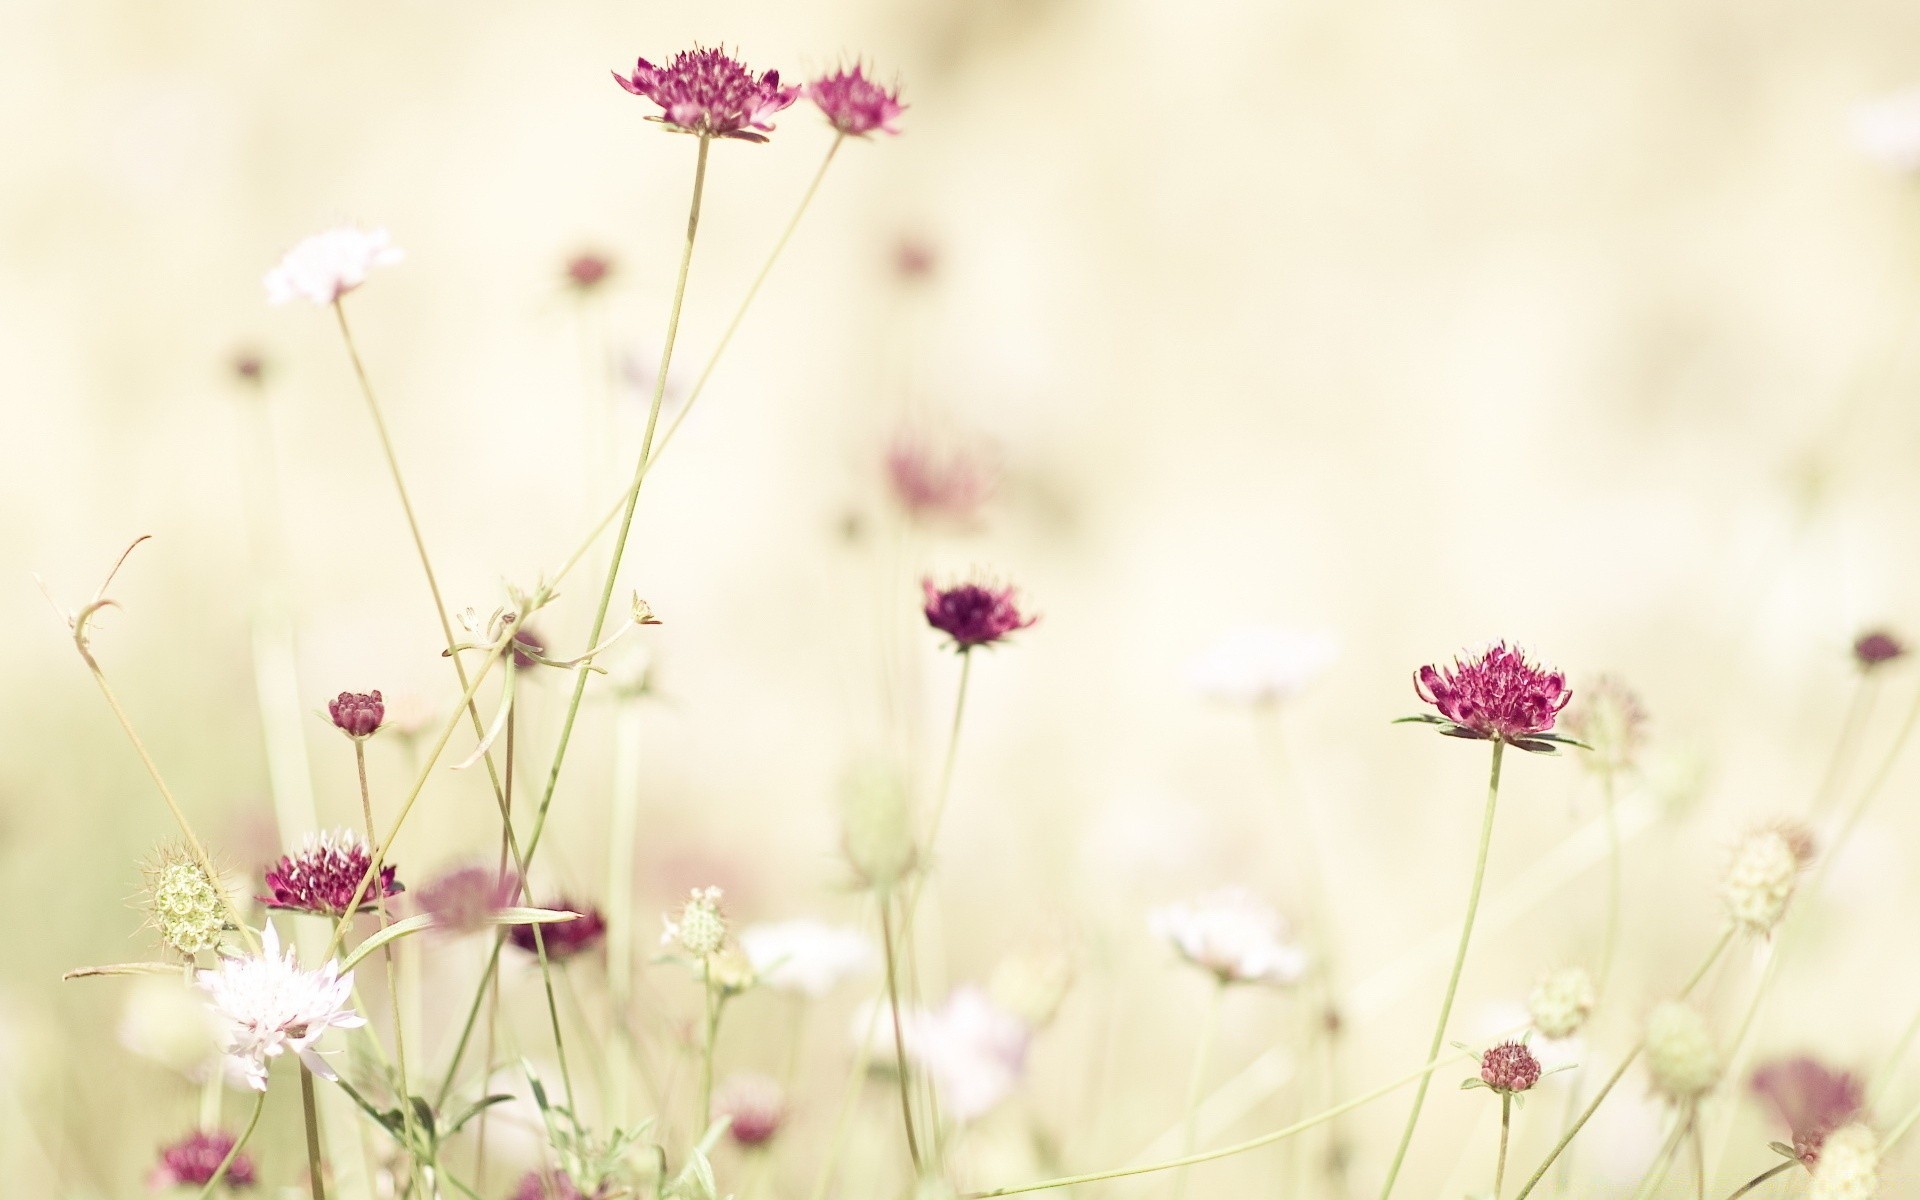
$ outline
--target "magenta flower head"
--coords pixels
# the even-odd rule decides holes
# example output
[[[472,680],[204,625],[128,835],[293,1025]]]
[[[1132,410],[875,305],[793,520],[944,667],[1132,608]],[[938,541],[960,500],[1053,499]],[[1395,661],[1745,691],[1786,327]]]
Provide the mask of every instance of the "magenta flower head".
[[[485,927],[504,909],[512,905],[517,893],[517,876],[483,865],[472,865],[449,871],[417,890],[415,899],[422,913],[430,917],[435,928],[451,934],[474,933]]]
[[[849,68],[843,68],[806,85],[804,92],[821,110],[835,130],[845,136],[864,137],[876,131],[890,135],[899,134],[898,121],[906,106],[899,102],[898,87],[890,89],[868,78],[862,65],[856,64]]]
[[[549,1171],[531,1171],[522,1177],[513,1194],[512,1200],[588,1200],[566,1171],[561,1170]]]
[[[581,292],[591,291],[605,281],[612,272],[612,263],[605,255],[589,251],[577,254],[568,260],[565,270],[567,285]]]
[[[201,1130],[161,1148],[159,1160],[147,1177],[148,1190],[159,1192],[174,1188],[205,1187],[236,1144],[234,1136],[221,1130]],[[254,1164],[248,1156],[241,1154],[234,1157],[223,1180],[224,1186],[231,1190],[249,1188],[255,1184]]]
[[[615,79],[630,93],[651,100],[663,110],[661,115],[648,117],[674,130],[712,138],[766,142],[764,134],[775,129],[770,118],[793,103],[801,89],[781,86],[778,71],[767,71],[757,76],[724,49],[699,47],[678,53],[662,67],[639,58],[631,78],[614,72]]]
[[[1908,648],[1892,634],[1884,629],[1874,629],[1863,634],[1854,641],[1853,654],[1857,665],[1864,671],[1869,671],[1905,656]]]
[[[1572,698],[1563,673],[1533,664],[1521,651],[1499,642],[1473,656],[1459,658],[1451,667],[1423,666],[1415,675],[1416,694],[1438,710],[1438,715],[1424,714],[1399,721],[1439,725],[1443,734],[1462,738],[1500,741],[1531,752],[1553,752],[1557,744],[1586,745],[1551,732],[1559,714]]]
[[[1754,1093],[1769,1104],[1789,1128],[1794,1156],[1809,1164],[1815,1162],[1828,1135],[1857,1118],[1864,1108],[1864,1094],[1861,1082],[1849,1073],[1831,1070],[1815,1060],[1804,1056],[1767,1063],[1754,1072],[1750,1085]]]
[[[376,690],[366,693],[342,692],[328,704],[328,710],[335,727],[356,740],[369,737],[381,727],[385,718],[385,707],[381,691]]]
[[[264,873],[269,895],[257,897],[266,907],[338,918],[344,915],[356,889],[371,866],[371,853],[363,837],[345,829],[329,833],[309,834],[297,854],[285,856]],[[396,868],[390,864],[383,864],[377,885],[370,885],[362,899],[359,912],[375,908],[380,898],[396,895],[405,889],[396,881]]]
[[[915,521],[943,521],[962,526],[974,523],[996,487],[995,471],[984,449],[956,442],[944,445],[928,433],[904,432],[894,438],[887,450],[884,464],[888,488],[897,504]]]
[[[507,926],[507,935],[512,944],[526,953],[537,954],[543,942],[547,959],[557,962],[568,960],[599,945],[604,938],[606,928],[603,916],[595,906],[576,903],[562,895],[542,906],[550,909],[578,913],[577,919],[545,924],[539,927],[540,940],[536,941],[534,924],[519,924]]]
[[[1541,1063],[1523,1041],[1508,1041],[1488,1049],[1481,1057],[1480,1082],[1493,1091],[1505,1094],[1522,1093],[1532,1088],[1542,1075]]]
[[[949,636],[956,651],[966,653],[977,647],[996,644],[1014,632],[1034,624],[1039,617],[1021,614],[1014,587],[983,582],[966,582],[940,588],[929,578],[923,580],[924,614],[931,627]]]

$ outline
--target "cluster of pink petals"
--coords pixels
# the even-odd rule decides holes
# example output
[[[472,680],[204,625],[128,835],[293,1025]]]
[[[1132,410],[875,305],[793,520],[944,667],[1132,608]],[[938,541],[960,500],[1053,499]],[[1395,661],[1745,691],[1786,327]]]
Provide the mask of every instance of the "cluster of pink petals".
[[[900,103],[897,87],[890,89],[867,77],[863,66],[857,64],[850,68],[843,68],[806,85],[804,92],[821,110],[835,130],[846,136],[864,137],[875,131],[895,136],[900,132],[898,122],[906,106]]]
[[[1515,1093],[1527,1091],[1537,1083],[1541,1075],[1541,1064],[1524,1042],[1508,1041],[1492,1047],[1482,1055],[1480,1079],[1490,1088],[1498,1092]]]
[[[1863,633],[1854,641],[1853,654],[1857,664],[1864,670],[1870,670],[1905,656],[1908,651],[1906,646],[1888,630],[1876,629]]]
[[[679,53],[661,67],[640,58],[631,77],[614,72],[615,79],[630,93],[651,100],[662,109],[661,115],[649,118],[672,128],[704,137],[763,142],[774,127],[770,118],[793,103],[801,91],[798,86],[781,87],[779,71],[767,71],[757,75],[724,49],[696,47]]]
[[[750,1147],[763,1145],[774,1137],[786,1119],[787,1107],[784,1090],[776,1080],[760,1073],[742,1072],[729,1078],[714,1099],[714,1115],[729,1118],[728,1134],[737,1144]]]
[[[1552,730],[1559,714],[1572,698],[1563,673],[1532,664],[1522,652],[1501,642],[1472,657],[1458,660],[1450,667],[1424,666],[1414,676],[1418,697],[1436,708],[1454,736],[1525,743]]]
[[[353,984],[352,972],[342,975],[333,960],[313,972],[299,968],[293,947],[282,948],[276,930],[269,921],[263,934],[260,954],[225,958],[216,969],[200,973],[196,983],[207,992],[211,1005],[226,1024],[226,1051],[230,1069],[256,1091],[267,1090],[267,1063],[291,1050],[314,1074],[330,1081],[337,1077],[315,1046],[330,1028],[352,1029],[366,1024],[364,1018],[348,1008]]]
[[[343,916],[373,861],[368,844],[359,835],[344,829],[332,833],[309,834],[298,853],[286,856],[264,873],[269,895],[258,897],[266,907],[336,917]],[[360,902],[360,912],[375,906],[381,898],[396,895],[405,889],[396,881],[396,867],[383,863],[377,883],[368,887]]]
[[[588,1200],[567,1172],[557,1170],[552,1172],[530,1171],[522,1177],[513,1194],[513,1200]]]
[[[416,891],[415,900],[422,912],[431,917],[435,928],[454,934],[477,932],[491,923],[498,914],[513,903],[518,891],[517,878],[512,872],[502,873],[491,866],[473,865],[454,869]]]
[[[385,718],[385,707],[382,692],[376,690],[366,693],[342,692],[328,704],[328,710],[334,725],[349,736],[358,739],[370,736],[380,728]]]
[[[1750,1080],[1753,1092],[1770,1104],[1788,1126],[1795,1154],[1806,1164],[1817,1160],[1821,1146],[1830,1134],[1855,1119],[1864,1108],[1864,1092],[1859,1080],[1846,1072],[1832,1070],[1810,1057],[1797,1057],[1762,1065]]]
[[[982,453],[965,445],[940,446],[930,436],[903,433],[893,440],[885,456],[886,479],[894,499],[909,516],[920,521],[941,520],[962,525],[973,522],[995,488],[994,472]]]
[[[155,1192],[184,1187],[203,1187],[209,1183],[235,1145],[235,1136],[220,1130],[198,1130],[161,1149],[159,1160],[147,1177],[148,1189]],[[250,1187],[255,1183],[255,1169],[251,1159],[243,1153],[235,1156],[224,1177],[223,1184],[232,1191]]]
[[[948,635],[956,649],[962,652],[998,642],[1012,633],[1033,625],[1039,618],[1021,613],[1014,587],[978,582],[968,582],[940,588],[929,578],[923,581],[924,616],[931,627]]]
[[[526,953],[537,954],[543,947],[548,960],[564,961],[598,946],[604,938],[606,930],[605,918],[595,906],[576,903],[562,895],[547,903],[544,908],[580,914],[573,920],[540,924],[537,940],[534,924],[519,924],[507,926],[507,935],[512,944]]]

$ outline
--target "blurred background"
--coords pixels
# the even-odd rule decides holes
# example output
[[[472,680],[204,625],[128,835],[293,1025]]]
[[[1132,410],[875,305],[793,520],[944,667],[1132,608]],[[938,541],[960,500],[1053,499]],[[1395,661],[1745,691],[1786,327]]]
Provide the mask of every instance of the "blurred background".
[[[983,570],[1017,584],[1041,623],[975,661],[932,922],[941,978],[986,981],[1013,955],[1069,962],[1073,986],[1033,1045],[1018,1092],[974,1124],[955,1154],[962,1182],[980,1187],[1173,1152],[1205,980],[1146,931],[1154,906],[1236,883],[1305,923],[1304,854],[1325,872],[1348,1004],[1343,1072],[1353,1091],[1418,1064],[1471,870],[1485,749],[1386,723],[1417,708],[1409,673],[1489,638],[1517,639],[1585,687],[1602,672],[1627,681],[1649,712],[1649,751],[1621,794],[1629,832],[1623,958],[1582,1061],[1610,1068],[1648,1006],[1684,979],[1720,926],[1715,880],[1741,832],[1808,809],[1861,687],[1848,647],[1867,626],[1918,630],[1920,214],[1893,111],[1858,108],[1920,80],[1920,11],[1897,4],[1176,4],[1160,0],[859,0],[839,4],[168,5],[11,0],[1,8],[0,354],[7,419],[0,625],[15,631],[1,737],[0,1174],[19,1195],[135,1196],[159,1145],[194,1122],[199,1089],[126,1042],[128,980],[59,981],[70,967],[154,957],[138,911],[139,865],[174,829],[37,584],[70,610],[142,533],[93,645],[143,737],[221,862],[250,877],[279,853],[258,675],[281,616],[295,652],[267,673],[300,698],[296,738],[325,824],[356,822],[351,752],[322,716],[327,696],[369,687],[443,713],[456,696],[415,556],[331,317],[305,304],[269,309],[259,278],[299,237],[345,220],[386,228],[406,253],[347,302],[451,606],[489,610],[561,563],[629,471],[660,349],[694,154],[607,76],[701,40],[801,79],[858,55],[904,87],[904,135],[848,144],[642,500],[624,578],[664,619],[624,645],[646,656],[636,920],[644,959],[657,914],[696,884],[724,885],[735,918],[867,920],[838,851],[837,795],[849,768],[885,754],[932,786],[958,672],[918,617],[919,578]],[[1752,1040],[1758,1057],[1804,1051],[1871,1076],[1920,1004],[1913,955],[1917,762],[1901,761],[1827,880]],[[1454,1036],[1491,1037],[1544,969],[1593,956],[1605,892],[1597,785],[1576,761],[1514,755]],[[825,153],[831,133],[803,103],[766,145],[717,144],[669,397],[685,394]],[[1283,989],[1228,996],[1202,1126],[1206,1145],[1273,1129],[1298,1103],[1288,1072],[1306,1002]],[[542,855],[541,884],[603,900],[616,713],[590,697]],[[1277,712],[1211,703],[1190,685],[1193,657],[1248,623],[1329,633],[1339,661]],[[788,1147],[760,1194],[806,1196],[835,1117],[862,983],[822,1003],[803,1046]],[[1404,1194],[1484,1192],[1499,1105],[1438,1076]],[[407,880],[490,854],[498,828],[483,779],[439,771],[394,854]],[[1660,1138],[1660,1111],[1636,1072],[1602,1114],[1565,1195],[1627,1195]],[[913,519],[889,484],[887,453],[905,443],[961,454],[994,486],[966,519]],[[1915,682],[1894,663],[1841,758],[1842,795],[1864,786],[1897,737]],[[898,1186],[897,1112],[870,1086],[841,1176],[854,1196]],[[749,996],[729,1029],[725,1065],[775,1070],[792,1045],[777,1007]],[[1350,1121],[1352,1195],[1373,1194],[1406,1108],[1402,1092]],[[521,748],[535,779],[555,738],[569,680],[537,670],[521,686]],[[276,1089],[257,1148],[264,1184],[299,1184],[298,1107]],[[1767,1166],[1779,1127],[1739,1101],[1720,1192]],[[1285,1194],[1278,1150],[1197,1170],[1212,1195]],[[602,558],[536,624],[553,645],[581,647]],[[1735,1025],[1764,953],[1744,944],[1704,993],[1715,1021]],[[1530,1166],[1552,1140],[1578,1069],[1524,1114],[1515,1161]],[[394,804],[411,776],[405,741],[371,747],[376,802]],[[645,972],[665,1026],[698,1011],[684,975]],[[1886,1119],[1920,1095],[1913,1068],[1889,1084]],[[565,274],[582,252],[612,264],[590,290]],[[428,1008],[419,1033],[430,1057],[451,1018]],[[471,946],[421,968],[469,978]],[[1164,1194],[1164,1176],[1085,1194]],[[238,354],[265,362],[262,389],[235,377]]]

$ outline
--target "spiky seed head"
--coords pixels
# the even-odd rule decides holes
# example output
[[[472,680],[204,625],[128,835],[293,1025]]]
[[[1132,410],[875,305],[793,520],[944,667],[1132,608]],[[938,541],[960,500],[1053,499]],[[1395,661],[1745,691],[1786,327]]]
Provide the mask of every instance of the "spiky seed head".
[[[728,923],[720,907],[723,893],[719,887],[694,888],[675,916],[663,918],[662,944],[674,945],[695,958],[704,959],[719,952],[726,943]]]
[[[1645,1051],[1648,1068],[1656,1088],[1661,1094],[1677,1103],[1692,1103],[1711,1089],[1722,1075],[1723,1063],[1702,1014],[1683,1002],[1669,1001],[1656,1006],[1648,1016],[1645,1029]]]
[[[843,849],[857,876],[867,885],[883,892],[901,880],[914,866],[917,853],[907,784],[897,772],[882,765],[870,765],[853,772],[842,789]]]
[[[1808,1192],[1808,1200],[1874,1200],[1878,1192],[1879,1158],[1879,1140],[1871,1128],[1860,1122],[1842,1127],[1826,1138],[1814,1168]]]
[[[1799,849],[1810,846],[1810,838],[1795,837],[1780,827],[1770,827],[1748,836],[1735,850],[1720,884],[1720,895],[1731,919],[1742,928],[1757,934],[1768,934],[1783,917],[1805,860]]]
[[[1534,1028],[1543,1036],[1553,1039],[1569,1037],[1578,1032],[1588,1020],[1597,1001],[1597,989],[1592,976],[1583,966],[1569,966],[1553,970],[1538,981],[1529,996],[1528,1009]]]
[[[168,846],[147,868],[147,910],[150,922],[167,946],[189,958],[216,948],[228,922],[217,882],[209,879],[199,862],[183,849]]]

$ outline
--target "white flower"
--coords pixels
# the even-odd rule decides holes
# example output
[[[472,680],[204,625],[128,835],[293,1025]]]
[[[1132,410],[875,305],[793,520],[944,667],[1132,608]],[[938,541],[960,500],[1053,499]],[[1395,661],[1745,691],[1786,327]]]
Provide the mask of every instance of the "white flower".
[[[1026,1022],[994,1004],[982,988],[967,985],[954,991],[942,1008],[916,1015],[905,1027],[908,1055],[932,1078],[942,1111],[963,1124],[981,1118],[1014,1090],[1024,1073],[1031,1032]]]
[[[1709,1091],[1720,1079],[1725,1067],[1704,1019],[1698,1011],[1682,1002],[1668,1001],[1656,1006],[1647,1018],[1644,1037],[1646,1063],[1657,1090],[1677,1103],[1690,1103]]]
[[[168,978],[143,978],[135,981],[128,993],[117,1032],[120,1044],[128,1050],[199,1082],[207,1078],[220,1056],[220,1039],[225,1029],[206,1004],[178,975]]]
[[[819,998],[848,977],[871,971],[879,959],[870,938],[853,928],[837,926],[809,917],[780,922],[759,924],[742,929],[738,939],[759,980],[772,988]]]
[[[343,226],[307,237],[287,252],[278,265],[263,277],[270,303],[278,306],[300,297],[322,306],[330,304],[365,282],[373,267],[395,264],[403,258],[403,251],[392,245],[386,229],[362,230],[353,226]]]
[[[1856,1123],[1847,1125],[1828,1136],[1821,1147],[1818,1159],[1812,1170],[1812,1177],[1807,1195],[1810,1200],[1873,1200],[1878,1192],[1879,1145],[1877,1136],[1867,1126]]]
[[[1249,706],[1275,704],[1291,700],[1327,670],[1338,658],[1338,645],[1328,634],[1252,626],[1231,631],[1189,663],[1188,676],[1192,687],[1207,699]]]
[[[334,1080],[335,1074],[313,1047],[330,1028],[353,1028],[365,1024],[364,1018],[346,1007],[352,989],[352,973],[341,976],[334,960],[315,972],[299,969],[292,946],[282,954],[277,932],[269,921],[259,955],[224,958],[216,969],[201,973],[197,983],[208,992],[212,1006],[227,1024],[226,1039],[230,1069],[257,1091],[266,1091],[267,1061],[291,1049],[311,1071],[325,1079]]]
[[[1307,967],[1306,953],[1286,940],[1287,925],[1277,912],[1244,890],[1229,887],[1191,902],[1168,905],[1150,914],[1149,930],[1168,941],[1184,958],[1217,976],[1223,983],[1250,982],[1289,984],[1301,979]]]
[[[1908,88],[1887,96],[1855,105],[1847,118],[1853,143],[1858,151],[1881,166],[1900,172],[1920,172],[1920,88]]]

